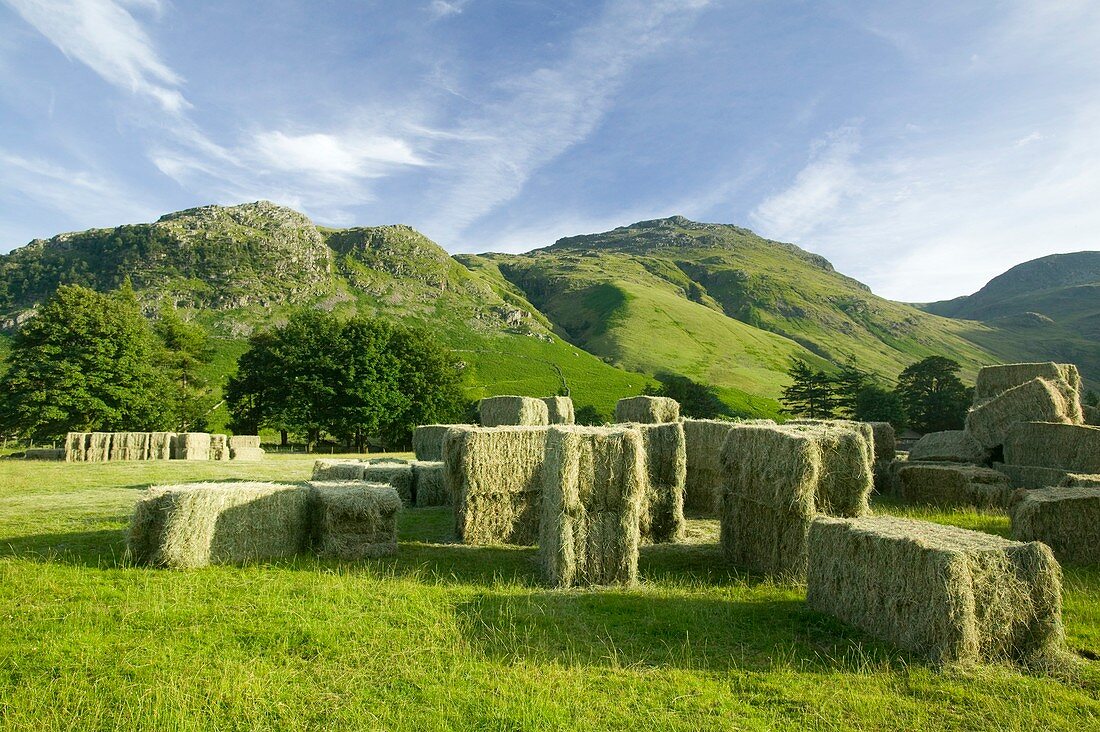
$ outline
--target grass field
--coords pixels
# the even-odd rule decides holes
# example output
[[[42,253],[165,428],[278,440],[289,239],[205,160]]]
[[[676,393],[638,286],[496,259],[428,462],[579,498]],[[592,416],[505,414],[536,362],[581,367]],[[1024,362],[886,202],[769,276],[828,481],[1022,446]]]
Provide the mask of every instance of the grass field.
[[[404,511],[399,557],[345,564],[306,557],[257,565],[178,572],[129,567],[123,559],[123,531],[139,490],[152,483],[241,478],[294,480],[308,477],[312,461],[304,456],[272,457],[259,464],[140,463],[75,465],[0,460],[0,729],[635,729],[1095,729],[1100,722],[1100,664],[1089,660],[1056,676],[1029,676],[1007,667],[939,671],[806,608],[800,586],[772,584],[727,568],[716,549],[716,521],[692,520],[690,544],[643,548],[640,586],[634,590],[551,591],[540,586],[531,548],[468,548],[450,543],[452,519],[448,508]],[[1100,655],[1100,570],[1066,568],[1065,613],[1069,644],[1084,657]],[[881,501],[875,508],[1003,534],[1008,520],[996,512],[932,513]]]

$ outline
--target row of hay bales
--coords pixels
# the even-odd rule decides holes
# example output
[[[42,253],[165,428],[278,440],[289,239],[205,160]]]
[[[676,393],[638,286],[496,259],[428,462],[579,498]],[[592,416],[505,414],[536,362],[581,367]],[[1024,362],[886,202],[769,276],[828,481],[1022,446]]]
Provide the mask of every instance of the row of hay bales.
[[[394,554],[397,549],[397,515],[402,503],[391,486],[357,481],[316,481],[298,484],[248,482],[230,483],[201,483],[149,488],[135,505],[127,538],[128,557],[137,564],[185,569],[286,557],[311,550],[322,556],[353,559]]]
[[[316,481],[361,481],[385,484],[392,486],[406,507],[448,506],[453,503],[445,488],[443,477],[443,463],[439,461],[404,460],[391,458],[373,459],[320,459],[314,462],[312,479]]]
[[[147,432],[68,432],[65,443],[64,458],[67,462],[90,462],[168,460],[230,460],[253,461],[261,459],[265,453],[260,447],[258,436],[201,433]]]

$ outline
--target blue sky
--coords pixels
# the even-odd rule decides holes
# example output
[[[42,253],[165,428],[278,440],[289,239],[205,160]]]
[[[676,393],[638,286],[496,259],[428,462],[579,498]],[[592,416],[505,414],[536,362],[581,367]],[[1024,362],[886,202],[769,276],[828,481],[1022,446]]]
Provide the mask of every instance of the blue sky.
[[[522,251],[571,236],[671,214],[740,225],[823,254],[841,271],[896,299],[923,301],[969,293],[1011,265],[1048,253],[1100,248],[1100,3],[1089,0],[996,2],[741,2],[717,0],[498,1],[476,0],[193,2],[154,0],[0,0],[0,252],[61,231],[152,220],[164,212],[200,205],[268,199],[294,207],[326,225],[412,224],[451,251]]]

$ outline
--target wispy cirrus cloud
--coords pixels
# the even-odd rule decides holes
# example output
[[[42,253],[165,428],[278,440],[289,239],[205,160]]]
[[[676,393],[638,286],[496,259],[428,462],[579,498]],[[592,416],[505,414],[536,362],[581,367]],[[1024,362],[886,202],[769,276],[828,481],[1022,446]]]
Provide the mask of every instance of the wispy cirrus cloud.
[[[426,8],[433,20],[437,20],[448,17],[460,14],[463,12],[469,0],[432,0]]]

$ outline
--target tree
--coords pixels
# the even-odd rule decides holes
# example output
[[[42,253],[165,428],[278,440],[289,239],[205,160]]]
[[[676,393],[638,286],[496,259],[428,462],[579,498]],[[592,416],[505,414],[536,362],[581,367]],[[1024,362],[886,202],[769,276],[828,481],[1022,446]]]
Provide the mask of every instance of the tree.
[[[907,427],[907,417],[900,397],[896,392],[888,390],[878,385],[870,385],[863,388],[859,393],[856,399],[853,415],[853,419],[868,422],[888,422],[899,430]]]
[[[0,428],[9,433],[40,439],[59,439],[70,431],[138,431],[170,428],[170,385],[160,370],[161,349],[130,288],[125,285],[118,291],[104,294],[79,286],[62,286],[14,336],[6,373],[0,380]]]
[[[864,389],[869,386],[871,380],[869,374],[861,369],[850,359],[840,367],[839,372],[832,380],[837,412],[842,416],[855,418],[859,396]]]
[[[681,414],[686,417],[706,419],[729,415],[730,410],[718,397],[716,389],[712,386],[697,382],[685,376],[668,373],[661,373],[656,376],[658,384],[645,386],[644,393],[648,395],[662,396],[674,399],[680,404]]]
[[[797,415],[812,418],[831,418],[835,415],[836,401],[832,379],[821,370],[816,370],[800,359],[794,359],[792,366],[788,373],[792,381],[791,385],[785,388],[781,399],[787,412]]]
[[[923,433],[948,430],[962,429],[967,411],[972,400],[972,389],[966,388],[957,375],[961,368],[960,364],[952,359],[940,356],[931,356],[904,369],[899,377],[896,391],[912,428]]]
[[[164,347],[163,362],[174,388],[171,394],[170,410],[175,429],[179,431],[203,431],[207,425],[207,416],[215,404],[208,380],[202,370],[211,362],[212,352],[206,331],[196,324],[184,321],[173,307],[162,306],[154,330]]]

